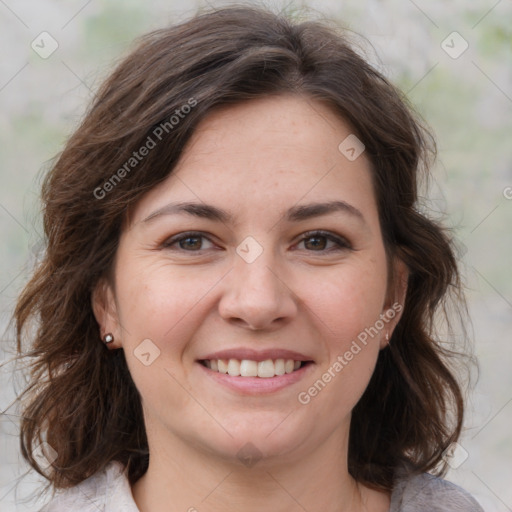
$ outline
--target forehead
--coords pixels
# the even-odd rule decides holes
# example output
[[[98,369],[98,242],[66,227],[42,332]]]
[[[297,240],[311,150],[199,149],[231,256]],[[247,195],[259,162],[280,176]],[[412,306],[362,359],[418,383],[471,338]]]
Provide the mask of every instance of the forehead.
[[[202,201],[229,209],[241,217],[254,214],[256,209],[290,206],[301,202],[345,200],[360,209],[375,210],[370,165],[364,152],[352,162],[339,149],[339,144],[354,133],[351,127],[328,107],[318,101],[300,96],[274,96],[216,109],[200,122],[169,178],[149,192],[136,207],[134,217],[139,220],[150,214],[151,210],[171,200]]]

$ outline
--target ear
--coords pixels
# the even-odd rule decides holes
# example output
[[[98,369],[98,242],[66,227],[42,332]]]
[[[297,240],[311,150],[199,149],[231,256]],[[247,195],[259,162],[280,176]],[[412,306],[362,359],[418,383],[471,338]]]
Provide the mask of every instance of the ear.
[[[99,338],[103,341],[104,334],[111,333],[114,337],[114,341],[109,344],[109,348],[121,348],[120,339],[121,331],[119,324],[114,292],[112,286],[106,278],[101,278],[94,288],[91,298],[92,307],[94,315],[99,325]]]
[[[380,341],[380,349],[385,348],[388,344],[394,330],[403,313],[407,292],[407,287],[409,275],[409,270],[406,264],[399,258],[395,256],[392,263],[390,271],[390,278],[388,284],[388,291],[386,301],[382,312],[382,316],[385,326]]]

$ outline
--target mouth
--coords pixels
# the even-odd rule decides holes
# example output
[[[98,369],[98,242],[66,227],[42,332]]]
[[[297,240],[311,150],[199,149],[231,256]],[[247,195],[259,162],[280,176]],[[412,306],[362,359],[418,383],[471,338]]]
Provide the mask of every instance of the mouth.
[[[313,372],[316,363],[311,356],[298,352],[281,348],[256,349],[247,347],[234,348],[222,350],[207,354],[196,360],[197,366],[213,386],[219,385],[239,395],[250,395],[254,396],[272,394],[294,385]]]
[[[221,351],[206,355],[196,361],[198,367],[209,381],[239,395],[250,396],[258,396],[274,394],[286,388],[291,387],[304,379],[314,371],[315,361],[306,355],[292,351],[279,349],[258,351],[251,349],[234,349]]]
[[[213,372],[228,375],[232,377],[269,379],[282,376],[296,372],[308,365],[312,364],[312,361],[279,358],[275,359],[267,359],[259,361],[248,359],[237,359],[231,358],[229,359],[207,359],[199,360],[200,364]]]

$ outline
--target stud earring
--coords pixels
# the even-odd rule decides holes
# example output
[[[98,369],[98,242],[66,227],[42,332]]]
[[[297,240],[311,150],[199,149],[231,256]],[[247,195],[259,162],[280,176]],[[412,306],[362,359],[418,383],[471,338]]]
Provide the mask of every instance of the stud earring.
[[[106,344],[109,344],[113,342],[114,340],[114,338],[112,334],[110,333],[106,333],[103,338],[103,342]]]

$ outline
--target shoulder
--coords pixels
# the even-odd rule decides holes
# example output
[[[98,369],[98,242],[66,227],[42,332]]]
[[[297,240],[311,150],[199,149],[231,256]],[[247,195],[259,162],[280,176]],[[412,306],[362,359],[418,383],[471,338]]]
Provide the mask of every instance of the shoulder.
[[[426,473],[418,475],[399,478],[396,483],[391,498],[391,505],[390,512],[417,512],[427,510],[430,512],[485,512],[470,494],[460,487],[450,482]]]
[[[73,487],[59,492],[40,512],[68,512],[72,510],[80,510],[80,512],[96,512],[100,511],[109,512],[139,512],[133,499],[130,486],[122,465],[117,462],[111,462],[106,468]]]

